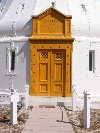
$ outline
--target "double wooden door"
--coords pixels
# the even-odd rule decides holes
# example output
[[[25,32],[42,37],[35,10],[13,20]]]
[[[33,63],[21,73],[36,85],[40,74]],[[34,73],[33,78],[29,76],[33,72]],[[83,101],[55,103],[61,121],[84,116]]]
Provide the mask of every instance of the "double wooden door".
[[[37,63],[36,67],[37,65],[36,72],[37,70],[36,89],[36,93],[41,96],[64,96],[65,84],[65,65],[66,67],[65,62],[65,51],[63,50],[38,50],[37,53]]]

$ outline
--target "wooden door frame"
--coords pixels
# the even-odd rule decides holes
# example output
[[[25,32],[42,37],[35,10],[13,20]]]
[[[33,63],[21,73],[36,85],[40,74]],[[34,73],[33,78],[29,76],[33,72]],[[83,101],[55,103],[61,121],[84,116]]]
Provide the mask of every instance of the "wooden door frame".
[[[29,44],[30,52],[30,95],[33,96],[38,96],[38,95],[35,90],[36,90],[36,74],[32,71],[36,69],[36,63],[35,65],[36,61],[37,61],[35,55],[36,57],[36,53],[38,49],[41,50],[46,49],[51,50],[55,49],[57,50],[61,50],[61,49],[65,50],[66,56],[66,72],[65,76],[66,74],[65,79],[66,80],[65,83],[66,81],[65,86],[65,97],[69,97],[72,96],[72,55],[73,43],[72,45],[73,40],[65,39],[64,41],[63,39],[57,40],[53,39],[52,41],[52,39],[48,40],[38,39],[30,39],[30,46]]]

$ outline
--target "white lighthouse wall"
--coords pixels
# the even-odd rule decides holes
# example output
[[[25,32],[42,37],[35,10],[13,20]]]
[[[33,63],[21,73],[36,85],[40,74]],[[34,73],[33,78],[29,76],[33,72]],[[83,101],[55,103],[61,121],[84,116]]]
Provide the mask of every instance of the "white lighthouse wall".
[[[38,0],[5,0],[5,2],[2,2],[0,5],[1,5],[3,9],[1,13],[0,11],[0,37],[5,37],[3,36],[9,37],[13,37],[17,35],[18,36],[31,36],[32,22],[31,15],[33,15],[35,9],[36,1]]]
[[[76,38],[73,44],[73,50],[72,67],[72,83],[73,89],[76,93],[76,96],[77,102],[83,102],[83,95],[84,91],[90,91],[91,101],[100,101],[100,40],[96,38],[79,37],[76,36]],[[89,50],[94,50],[95,52],[95,69],[93,73],[93,71],[89,71]]]
[[[29,84],[29,65],[30,67],[29,62],[30,64],[29,57],[29,41],[26,39],[20,40],[20,38],[17,40],[13,40],[13,39],[13,37],[10,41],[7,37],[8,40],[4,39],[0,43],[0,91],[9,92],[11,88],[10,89],[10,84],[13,83],[13,88],[17,90],[20,94],[21,93],[25,92],[25,85],[28,84]],[[14,46],[17,47],[16,59],[15,68],[15,74],[11,76],[10,77],[9,69],[7,64],[10,63],[6,60],[9,58],[9,53],[8,53],[7,52],[7,48],[10,48],[10,46],[12,42],[12,41],[14,42]],[[8,56],[7,58],[7,53],[8,55]],[[10,79],[13,78],[13,80]],[[7,41],[4,41],[5,40]]]

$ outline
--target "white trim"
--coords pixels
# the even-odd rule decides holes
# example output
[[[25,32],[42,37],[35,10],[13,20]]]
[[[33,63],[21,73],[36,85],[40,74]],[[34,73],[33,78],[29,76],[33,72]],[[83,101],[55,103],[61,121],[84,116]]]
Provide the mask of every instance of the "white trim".
[[[26,41],[28,41],[28,37],[22,36],[18,36],[16,37],[4,37],[0,38],[0,42],[13,42],[11,41],[15,42]]]
[[[77,36],[72,35],[73,39],[74,37],[76,41],[84,41],[82,40],[86,41],[84,40],[96,42],[100,43],[100,37],[93,37],[83,36],[79,36],[75,35]],[[74,43],[74,42],[73,41],[73,43]]]

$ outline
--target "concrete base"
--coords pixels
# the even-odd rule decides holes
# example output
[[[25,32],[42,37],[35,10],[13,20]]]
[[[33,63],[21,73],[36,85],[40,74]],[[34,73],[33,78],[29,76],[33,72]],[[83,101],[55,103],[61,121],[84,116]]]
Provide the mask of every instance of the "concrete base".
[[[31,106],[47,105],[60,106],[64,106],[68,108],[68,109],[72,109],[72,97],[60,97],[46,96],[29,96],[29,101],[28,105]],[[78,100],[77,98],[76,105],[77,110],[82,110],[84,105],[84,99],[80,99]],[[100,101],[96,101],[94,100],[92,101],[91,99],[90,106],[91,108],[100,109]]]
[[[69,98],[65,97],[59,97],[45,96],[29,96],[29,106],[34,105],[34,106],[43,105],[52,105],[57,106],[55,105],[62,106],[72,106],[72,99],[70,96]]]

